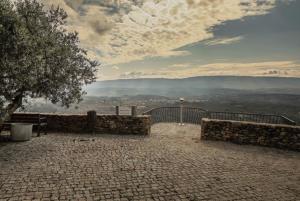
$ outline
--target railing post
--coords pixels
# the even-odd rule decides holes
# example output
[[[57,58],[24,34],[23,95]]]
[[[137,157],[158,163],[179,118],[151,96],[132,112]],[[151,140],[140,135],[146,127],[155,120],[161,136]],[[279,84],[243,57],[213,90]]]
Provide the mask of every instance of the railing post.
[[[116,115],[120,115],[120,110],[119,106],[117,106],[115,107],[116,111]]]
[[[183,106],[184,98],[180,98],[180,126],[181,126],[185,125],[183,123]]]
[[[133,116],[137,116],[137,106],[132,106],[131,109],[131,115]]]
[[[210,111],[206,111],[206,118],[210,119],[211,118],[211,114]]]

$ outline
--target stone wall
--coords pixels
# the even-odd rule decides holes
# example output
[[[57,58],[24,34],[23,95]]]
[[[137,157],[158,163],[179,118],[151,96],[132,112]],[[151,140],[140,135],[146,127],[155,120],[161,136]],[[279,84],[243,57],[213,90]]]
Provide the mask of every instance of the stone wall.
[[[57,114],[40,114],[47,118],[47,124],[48,122],[47,130],[50,132],[61,132],[84,133],[88,133],[92,132],[102,134],[123,134],[142,135],[146,135],[150,134],[151,120],[150,116],[142,115],[144,116],[118,115],[96,115],[96,121],[93,125],[93,128],[90,127],[88,121],[88,115],[79,115]],[[27,115],[25,116],[37,115],[33,113],[17,113],[13,115]]]
[[[150,116],[122,116],[112,115],[108,115],[106,116],[97,116],[97,119],[95,127],[95,132],[98,133],[102,133],[121,134],[125,134],[142,135],[146,135],[150,134],[151,127],[151,123]]]
[[[201,130],[201,139],[206,140],[230,141],[235,143],[242,144],[249,144],[265,146],[287,149],[295,150],[300,151],[300,126],[293,126],[269,124],[246,122],[232,121],[224,120],[206,119],[202,119]]]

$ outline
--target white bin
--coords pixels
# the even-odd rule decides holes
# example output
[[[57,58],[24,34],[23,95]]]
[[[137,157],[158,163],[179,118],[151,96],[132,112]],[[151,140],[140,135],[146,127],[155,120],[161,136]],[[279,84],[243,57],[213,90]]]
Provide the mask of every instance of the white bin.
[[[14,123],[12,124],[11,125],[11,137],[13,141],[27,141],[31,139],[32,134],[32,130],[33,126],[32,124],[22,123]]]

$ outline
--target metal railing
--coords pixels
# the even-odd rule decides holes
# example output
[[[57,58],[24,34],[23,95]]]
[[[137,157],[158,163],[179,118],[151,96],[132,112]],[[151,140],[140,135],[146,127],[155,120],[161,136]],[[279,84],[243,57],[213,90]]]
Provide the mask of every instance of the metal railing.
[[[246,121],[259,123],[280,124],[293,125],[297,125],[294,121],[284,116],[268,114],[243,113],[231,112],[222,112],[208,111],[202,108],[182,107],[182,119],[183,123],[201,124],[201,118],[206,118],[223,120],[242,121]],[[152,124],[163,122],[171,122],[180,123],[181,117],[180,107],[158,107],[160,108],[155,108],[143,113],[145,115],[151,115]]]
[[[151,115],[151,119],[152,123],[153,124],[161,122],[173,122],[180,123],[180,118],[181,114],[180,107],[158,107],[160,108],[155,108],[143,113],[145,115]],[[185,123],[197,124],[201,124],[201,119],[205,117],[207,117],[207,111],[201,108],[182,107],[182,121]]]
[[[247,113],[227,112],[211,112],[211,110],[208,114],[208,118],[214,119],[225,120],[242,121],[246,121],[260,123],[279,124],[296,125],[296,123],[292,120],[284,116],[280,115],[267,114]]]

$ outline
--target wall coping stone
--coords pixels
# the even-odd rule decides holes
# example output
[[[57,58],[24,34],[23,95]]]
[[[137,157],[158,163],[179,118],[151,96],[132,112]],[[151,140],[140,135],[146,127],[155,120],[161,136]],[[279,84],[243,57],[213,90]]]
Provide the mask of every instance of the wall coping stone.
[[[292,128],[296,128],[300,129],[300,126],[296,126],[284,124],[276,124],[264,123],[260,123],[248,121],[244,121],[228,120],[212,119],[206,118],[202,118],[201,122],[202,121],[207,122],[226,122],[236,124],[236,125],[241,124],[248,125],[246,124],[258,125],[272,127],[279,127]]]
[[[37,114],[51,116],[88,116],[85,114],[75,114],[59,113],[46,113],[30,112],[16,112],[13,114],[28,114],[32,115]],[[145,117],[149,117],[152,115],[139,115],[135,116],[129,115],[124,115],[108,114],[97,114],[97,116],[105,116],[112,117],[116,116],[127,117],[132,117],[134,118],[139,117],[137,118]]]

